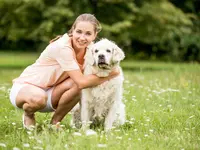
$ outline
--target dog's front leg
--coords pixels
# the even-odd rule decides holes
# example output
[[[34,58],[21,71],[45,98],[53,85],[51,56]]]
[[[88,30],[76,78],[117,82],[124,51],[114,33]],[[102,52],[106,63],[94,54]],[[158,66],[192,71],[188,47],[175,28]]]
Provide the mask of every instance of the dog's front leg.
[[[81,111],[81,115],[82,129],[85,130],[89,128],[89,120],[90,122],[89,118],[90,119],[89,115],[90,117],[88,106],[88,104],[86,103],[82,105]]]
[[[90,95],[88,89],[83,89],[84,91],[82,92],[81,105],[81,115],[82,129],[84,130],[88,129],[90,124],[89,123],[91,114],[89,108],[89,101]]]
[[[106,132],[110,130],[111,129],[116,116],[116,108],[117,110],[115,102],[111,107],[109,111],[108,112],[107,116],[106,116],[104,124],[104,128]]]

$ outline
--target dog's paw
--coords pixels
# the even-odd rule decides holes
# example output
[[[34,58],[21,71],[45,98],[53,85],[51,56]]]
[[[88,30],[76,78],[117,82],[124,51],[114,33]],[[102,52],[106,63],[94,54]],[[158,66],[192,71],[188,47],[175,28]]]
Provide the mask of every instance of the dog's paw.
[[[85,131],[85,135],[88,136],[98,135],[97,134],[97,132],[91,129],[89,129]]]

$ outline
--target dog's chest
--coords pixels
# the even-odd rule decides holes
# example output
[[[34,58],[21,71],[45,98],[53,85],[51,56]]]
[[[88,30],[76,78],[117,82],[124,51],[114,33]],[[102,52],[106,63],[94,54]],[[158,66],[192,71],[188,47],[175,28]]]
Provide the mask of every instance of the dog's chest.
[[[92,96],[98,101],[99,100],[105,100],[110,98],[116,90],[117,88],[117,84],[113,78],[112,80],[108,81],[105,82],[97,86],[92,88],[91,91]]]

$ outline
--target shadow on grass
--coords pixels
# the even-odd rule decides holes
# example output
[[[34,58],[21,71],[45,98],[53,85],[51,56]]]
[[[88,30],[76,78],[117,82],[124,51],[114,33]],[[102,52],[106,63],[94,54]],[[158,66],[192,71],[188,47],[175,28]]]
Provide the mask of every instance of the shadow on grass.
[[[141,67],[137,66],[122,66],[123,71],[139,72],[147,72],[162,71],[173,71],[173,68],[171,67],[162,67],[164,68],[155,66],[152,67],[146,66]],[[24,69],[29,65],[15,65],[17,66],[13,65],[0,65],[0,69],[8,70],[17,69]]]
[[[147,72],[162,71],[173,71],[173,68],[170,67],[166,68],[165,66],[165,68],[157,67],[139,67],[133,66],[135,67],[126,66],[124,66],[122,67],[123,71],[138,72]]]
[[[3,65],[5,66],[0,65],[0,69],[9,70],[11,70],[16,69],[14,70],[19,69],[23,69],[27,67],[28,66],[15,66],[11,65],[13,66],[7,65]]]

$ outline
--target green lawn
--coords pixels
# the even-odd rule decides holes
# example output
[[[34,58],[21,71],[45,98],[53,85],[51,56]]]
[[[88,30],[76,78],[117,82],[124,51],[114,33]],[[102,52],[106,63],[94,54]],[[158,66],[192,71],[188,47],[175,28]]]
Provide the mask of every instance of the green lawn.
[[[39,54],[5,53],[0,52],[0,99],[1,103],[0,108],[0,149],[6,149],[10,150],[15,149],[28,149],[61,150],[65,149],[82,150],[80,149],[89,150],[103,149],[114,150],[120,150],[124,149],[129,150],[176,150],[196,150],[200,149],[200,64],[187,64],[156,62],[122,61],[122,65],[125,75],[123,100],[126,105],[126,124],[118,128],[113,129],[110,133],[105,133],[100,129],[96,129],[97,135],[86,135],[80,131],[69,126],[70,122],[71,116],[67,115],[62,123],[64,129],[60,131],[49,130],[48,125],[52,114],[42,113],[36,113],[38,128],[33,131],[27,131],[23,129],[21,119],[22,111],[14,108],[9,102],[8,93],[11,86],[11,80],[19,75],[25,66],[34,62]]]

